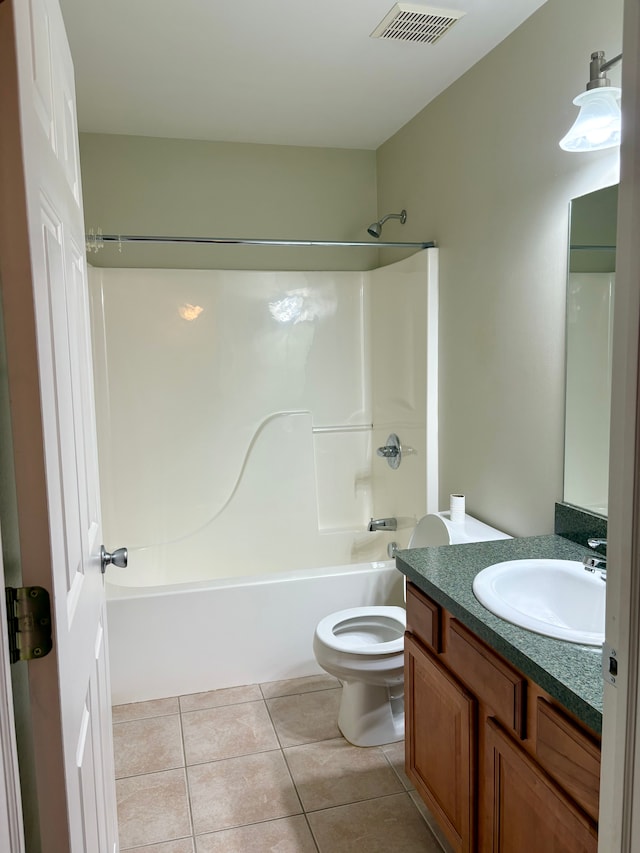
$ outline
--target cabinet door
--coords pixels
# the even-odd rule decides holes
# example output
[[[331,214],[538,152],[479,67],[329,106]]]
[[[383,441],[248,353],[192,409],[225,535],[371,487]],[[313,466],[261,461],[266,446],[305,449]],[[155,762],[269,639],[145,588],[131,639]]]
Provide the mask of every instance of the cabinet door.
[[[500,727],[493,719],[488,719],[485,729],[484,801],[481,811],[485,819],[482,835],[482,853],[539,853],[546,850],[555,853],[597,853],[597,830],[595,825]]]
[[[405,637],[405,681],[406,761],[407,774],[447,835],[456,853],[468,853],[474,849],[475,838],[476,746],[476,700],[448,672],[445,668],[408,634]]]

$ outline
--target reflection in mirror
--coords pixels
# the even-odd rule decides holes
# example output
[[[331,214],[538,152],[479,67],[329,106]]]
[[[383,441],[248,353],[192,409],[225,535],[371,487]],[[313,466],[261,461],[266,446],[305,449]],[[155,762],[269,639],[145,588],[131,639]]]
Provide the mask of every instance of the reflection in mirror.
[[[570,244],[567,292],[567,344],[565,441],[564,501],[607,516],[608,504],[608,474],[613,308],[616,252],[616,226],[618,186],[612,186],[572,200],[570,214]]]

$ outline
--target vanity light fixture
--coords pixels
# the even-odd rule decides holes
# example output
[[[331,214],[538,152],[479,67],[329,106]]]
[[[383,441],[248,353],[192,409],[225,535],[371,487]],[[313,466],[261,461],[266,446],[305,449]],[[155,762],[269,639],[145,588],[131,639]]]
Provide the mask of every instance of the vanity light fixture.
[[[622,59],[622,53],[606,62],[604,51],[598,51],[591,54],[590,71],[590,78],[585,91],[574,99],[573,103],[580,107],[580,111],[574,124],[560,142],[560,147],[571,152],[596,150],[618,146],[620,142],[621,114],[619,101],[622,89],[610,85],[610,81],[606,76],[606,71]]]

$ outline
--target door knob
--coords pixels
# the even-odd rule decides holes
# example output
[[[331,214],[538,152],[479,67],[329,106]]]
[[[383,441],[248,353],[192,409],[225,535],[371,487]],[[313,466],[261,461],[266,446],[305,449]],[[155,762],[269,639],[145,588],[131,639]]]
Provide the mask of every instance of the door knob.
[[[128,563],[128,549],[125,547],[120,548],[111,553],[107,552],[102,544],[100,551],[101,565],[101,572],[104,574],[108,565],[112,564],[121,568],[126,568]]]

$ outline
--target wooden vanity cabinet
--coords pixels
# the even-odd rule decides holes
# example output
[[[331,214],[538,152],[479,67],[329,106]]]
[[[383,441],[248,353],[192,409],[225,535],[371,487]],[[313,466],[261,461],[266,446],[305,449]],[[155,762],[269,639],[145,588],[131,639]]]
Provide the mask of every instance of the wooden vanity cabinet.
[[[407,632],[405,636],[405,668],[406,772],[457,853],[536,853],[546,850],[562,853],[596,853],[600,748],[597,736],[572,717],[549,696],[410,582],[407,586]]]

